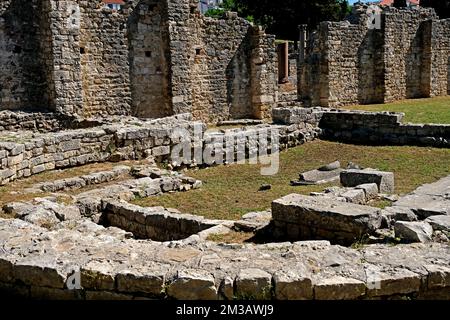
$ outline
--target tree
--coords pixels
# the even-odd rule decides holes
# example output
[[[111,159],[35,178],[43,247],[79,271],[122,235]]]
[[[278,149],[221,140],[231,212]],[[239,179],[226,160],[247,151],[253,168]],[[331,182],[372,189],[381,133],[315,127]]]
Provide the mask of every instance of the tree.
[[[421,2],[421,6],[426,7],[431,7],[435,9],[440,18],[449,18],[450,16],[450,1],[448,0],[422,0]]]
[[[331,21],[338,21],[343,19],[349,12],[348,2],[345,0],[224,0],[223,9],[235,11],[242,17],[250,19],[254,19],[257,23],[266,27],[268,32],[276,35],[280,38],[288,40],[298,40],[298,25],[307,23],[310,28],[314,28],[322,21],[330,20]]]

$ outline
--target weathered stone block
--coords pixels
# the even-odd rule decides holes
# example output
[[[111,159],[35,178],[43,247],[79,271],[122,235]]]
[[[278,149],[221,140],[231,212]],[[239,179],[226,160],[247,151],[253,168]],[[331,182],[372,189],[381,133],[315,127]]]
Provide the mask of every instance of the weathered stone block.
[[[241,270],[235,280],[236,296],[242,299],[266,299],[270,298],[271,292],[271,282],[272,278],[271,274],[259,269],[247,269]]]
[[[359,280],[337,276],[334,277],[321,279],[317,281],[314,285],[314,296],[316,300],[352,300],[357,299],[365,294],[366,288],[365,283]]]
[[[373,183],[368,183],[370,184],[365,184],[359,185],[355,188],[359,189],[364,190],[366,199],[368,201],[375,199],[378,195],[378,191],[379,192],[377,184]]]
[[[276,300],[311,300],[313,297],[313,291],[312,282],[309,276],[305,276],[298,274],[298,269],[290,271],[279,271],[274,274],[275,296]]]
[[[218,300],[218,294],[214,278],[211,273],[201,270],[186,270],[182,271],[179,271],[174,281],[167,287],[167,294],[171,297],[180,300]]]
[[[402,241],[409,242],[420,242],[424,243],[426,242],[430,242],[433,234],[433,229],[431,225],[425,222],[411,222],[397,221],[394,227],[395,229],[395,236],[402,239]]]
[[[274,222],[284,222],[296,226],[299,232],[299,238],[294,240],[333,240],[347,242],[351,242],[365,234],[371,234],[381,226],[381,213],[380,209],[348,203],[344,203],[333,199],[312,197],[295,194],[292,194],[277,200],[272,203],[272,214]]]
[[[137,272],[134,270],[125,270],[120,272],[116,277],[117,283],[117,287],[118,291],[122,292],[133,293],[144,293],[149,294],[153,296],[157,296],[161,295],[164,286],[165,276],[166,272],[157,269],[153,270],[149,269],[142,272]]]
[[[360,170],[352,169],[343,171],[340,175],[342,185],[346,187],[356,187],[362,184],[375,183],[377,184],[380,193],[385,193],[390,194],[394,193],[395,188],[394,183],[394,174],[390,172],[384,172],[370,169]]]

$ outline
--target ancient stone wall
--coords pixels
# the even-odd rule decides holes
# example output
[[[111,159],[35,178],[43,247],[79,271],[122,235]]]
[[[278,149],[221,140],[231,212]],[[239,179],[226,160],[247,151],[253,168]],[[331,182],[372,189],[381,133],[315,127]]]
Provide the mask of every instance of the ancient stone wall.
[[[144,208],[126,203],[110,201],[105,204],[104,217],[107,225],[114,226],[133,233],[137,239],[149,239],[160,242],[186,239],[190,236],[217,225],[199,216],[177,213],[168,211],[162,208]]]
[[[403,124],[402,119],[404,114],[399,113],[381,112],[350,111],[319,108],[276,108],[273,112],[273,118],[276,123],[288,125],[289,124],[307,123],[313,125],[317,125],[321,130],[323,139],[335,140],[354,143],[401,145],[413,145],[439,147],[449,148],[450,144],[450,125],[446,124]]]
[[[0,185],[4,184],[17,179],[52,170],[78,166],[96,162],[135,160],[153,156],[159,161],[168,160],[175,146],[180,146],[186,137],[175,134],[179,129],[192,135],[198,129],[199,136],[191,136],[196,141],[189,141],[189,150],[197,143],[203,156],[207,147],[213,159],[209,164],[206,159],[182,158],[187,163],[177,163],[178,166],[187,165],[215,165],[216,157],[211,154],[218,142],[223,144],[222,164],[225,160],[225,154],[243,152],[244,160],[252,151],[258,152],[258,147],[251,138],[256,138],[261,133],[266,139],[266,149],[271,147],[271,130],[276,129],[279,134],[279,148],[291,147],[301,144],[316,138],[318,134],[315,126],[301,124],[289,126],[281,126],[261,125],[253,128],[232,130],[226,133],[214,132],[206,134],[204,124],[192,121],[192,116],[188,114],[182,114],[171,117],[160,119],[143,121],[133,118],[127,121],[101,125],[87,129],[69,130],[53,133],[34,134],[22,132],[19,139],[16,133],[0,136]],[[47,121],[52,121],[44,116],[40,125],[45,125]],[[29,126],[37,125],[37,122],[30,121]],[[64,128],[64,122],[57,122],[60,126]],[[230,145],[227,140],[233,141]]]
[[[380,28],[370,29],[368,25],[367,6],[357,7],[359,11],[347,21],[337,23],[323,22],[317,31],[311,34],[307,48],[305,62],[299,66],[299,95],[308,105],[315,106],[336,107],[355,104],[386,103],[402,99],[446,95],[448,88],[449,46],[448,36],[449,32],[448,21],[439,19],[432,9],[420,9],[416,10],[387,8],[381,13]]]
[[[74,56],[80,59],[83,94],[83,116],[127,115],[131,113],[131,99],[130,74],[128,58],[129,54],[127,34],[128,9],[117,11],[106,8],[102,1],[79,1],[80,19],[79,48],[75,48]]]
[[[169,2],[169,14],[173,107],[175,113],[184,112],[191,112],[195,118],[210,122],[215,122],[232,118],[261,118],[271,114],[263,111],[267,106],[271,107],[275,101],[276,83],[276,55],[274,38],[267,36],[258,28],[254,28],[251,24],[231,13],[226,15],[225,19],[221,20],[206,18],[199,14],[195,0],[191,0],[189,4],[182,0]]]
[[[42,15],[42,2],[37,0],[28,1],[23,0],[2,1],[0,5],[0,109],[8,109],[12,110],[23,109],[37,109],[44,110],[49,108],[47,81],[45,75],[45,67],[47,58],[42,52],[46,44],[43,40],[44,32],[42,29],[45,19]]]
[[[450,94],[450,39],[448,35],[450,34],[450,20],[444,20],[434,21],[432,27],[432,38],[431,43],[432,53],[431,64],[432,62],[431,75],[431,96],[440,96]]]
[[[107,9],[102,1],[58,0],[14,0],[2,3],[0,14],[0,68],[1,109],[24,109],[33,107],[39,111],[47,108],[62,114],[89,117],[116,115],[132,115],[148,118],[157,118],[191,111],[195,118],[210,122],[215,122],[232,118],[259,118],[270,116],[270,110],[276,99],[276,59],[274,39],[235,14],[230,13],[223,19],[210,19],[200,15],[195,0],[158,1],[154,0],[127,0],[120,10]]]
[[[145,117],[154,118],[167,116],[173,113],[172,107],[171,94],[170,63],[168,18],[167,3],[163,1],[150,0],[152,1],[141,1],[132,12],[129,21],[128,29],[129,35],[128,40],[130,48],[130,67],[132,94],[132,102],[133,114],[139,117]]]
[[[385,46],[386,50],[384,59],[385,67],[385,101],[389,102],[407,98],[430,97],[430,87],[431,77],[430,73],[431,55],[431,31],[432,23],[437,20],[436,14],[432,11],[428,9],[420,10],[400,10],[386,11],[384,14],[384,32]]]

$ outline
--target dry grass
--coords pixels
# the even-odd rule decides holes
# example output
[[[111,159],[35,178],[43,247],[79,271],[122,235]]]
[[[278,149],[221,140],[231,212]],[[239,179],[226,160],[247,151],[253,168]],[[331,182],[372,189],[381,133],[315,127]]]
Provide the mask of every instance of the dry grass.
[[[450,97],[446,96],[447,97],[439,97],[423,99],[405,100],[387,104],[367,105],[361,105],[346,107],[345,109],[355,110],[378,111],[388,111],[401,112],[405,113],[405,117],[404,122],[421,123],[435,123],[450,124]]]
[[[450,174],[450,149],[442,149],[411,147],[379,147],[351,145],[324,141],[316,141],[281,153],[281,167],[278,175],[265,177],[260,175],[260,166],[243,165],[219,166],[202,170],[190,170],[185,174],[204,181],[204,188],[183,193],[169,194],[158,197],[135,200],[135,204],[146,206],[162,206],[178,209],[182,212],[205,216],[209,218],[236,220],[240,218],[243,214],[254,211],[263,211],[270,207],[273,200],[291,193],[307,194],[314,192],[322,191],[326,186],[315,186],[293,187],[289,185],[290,180],[298,178],[299,173],[312,169],[339,159],[344,166],[350,161],[365,167],[370,167],[395,172],[397,192],[401,194],[408,193],[425,183],[430,183]],[[272,184],[272,189],[265,192],[258,191],[262,184]]]
[[[229,232],[231,233],[220,235],[213,235],[209,236],[207,240],[219,243],[233,244],[237,243],[239,244],[248,242],[256,235],[253,233],[240,232],[234,231]]]

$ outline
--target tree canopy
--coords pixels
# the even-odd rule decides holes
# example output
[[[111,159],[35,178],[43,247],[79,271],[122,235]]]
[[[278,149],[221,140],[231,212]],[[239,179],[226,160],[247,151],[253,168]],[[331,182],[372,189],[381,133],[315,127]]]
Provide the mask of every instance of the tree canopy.
[[[292,40],[298,39],[298,25],[307,24],[310,28],[314,28],[322,21],[336,21],[341,20],[349,13],[349,6],[347,0],[249,0],[225,0],[223,6],[225,10],[237,11],[240,16],[256,22],[266,27],[268,32],[276,35],[280,38]]]
[[[450,1],[448,0],[422,0],[421,2],[421,6],[426,7],[431,7],[435,9],[440,18],[449,18],[450,16]]]

